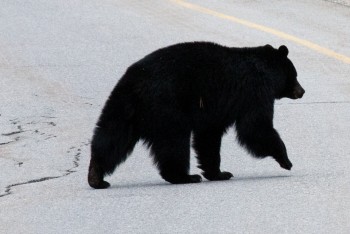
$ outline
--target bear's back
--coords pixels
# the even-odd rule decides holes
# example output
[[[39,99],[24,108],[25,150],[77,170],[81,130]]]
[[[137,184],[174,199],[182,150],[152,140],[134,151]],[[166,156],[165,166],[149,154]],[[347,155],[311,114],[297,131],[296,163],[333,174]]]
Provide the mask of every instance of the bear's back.
[[[207,70],[210,66],[217,65],[225,58],[230,56],[231,52],[230,48],[219,45],[214,43],[208,42],[189,42],[177,44],[154,51],[137,62],[136,65],[144,68],[150,71],[157,72],[186,75],[191,75],[192,76],[204,70]]]

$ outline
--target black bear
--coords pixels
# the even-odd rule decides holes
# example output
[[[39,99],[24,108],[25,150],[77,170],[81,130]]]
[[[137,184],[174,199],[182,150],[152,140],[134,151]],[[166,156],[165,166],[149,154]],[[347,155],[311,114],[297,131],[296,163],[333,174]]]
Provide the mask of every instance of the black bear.
[[[233,174],[220,171],[220,154],[221,140],[227,129],[234,125],[236,129],[238,141],[254,156],[260,158],[271,156],[285,169],[290,170],[292,165],[288,158],[285,146],[279,135],[273,126],[274,100],[285,97],[293,99],[301,98],[305,92],[296,79],[297,73],[291,61],[287,58],[288,50],[285,45],[275,49],[270,45],[248,48],[231,48],[208,42],[190,42],[173,45],[153,52],[129,67],[110,95],[103,109],[96,126],[91,144],[91,158],[88,176],[89,185],[94,188],[107,188],[110,184],[104,180],[104,176],[112,173],[118,165],[125,161],[139,140],[143,140],[149,147],[163,179],[173,184],[201,182],[201,175],[189,175],[190,142],[191,134],[193,135],[193,147],[196,153],[199,165],[204,177],[209,180],[229,180]]]

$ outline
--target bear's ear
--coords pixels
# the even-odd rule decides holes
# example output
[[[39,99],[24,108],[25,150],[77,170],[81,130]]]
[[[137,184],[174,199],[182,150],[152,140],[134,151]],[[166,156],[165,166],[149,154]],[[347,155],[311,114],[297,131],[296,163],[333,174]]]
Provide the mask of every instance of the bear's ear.
[[[281,45],[283,46],[280,46],[278,50],[279,54],[285,57],[287,57],[288,53],[289,53],[288,49],[285,45]]]

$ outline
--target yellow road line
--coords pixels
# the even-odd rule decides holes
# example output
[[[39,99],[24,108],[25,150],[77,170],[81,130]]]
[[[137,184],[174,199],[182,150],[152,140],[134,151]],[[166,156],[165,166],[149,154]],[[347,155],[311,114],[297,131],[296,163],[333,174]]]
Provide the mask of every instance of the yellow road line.
[[[182,0],[168,0],[185,8],[189,9],[206,14],[214,16],[218,18],[224,19],[235,23],[243,25],[247,27],[271,34],[286,40],[291,41],[297,44],[304,46],[317,52],[328,56],[336,59],[345,63],[350,64],[350,57],[348,57],[326,48],[307,40],[302,39],[275,29],[258,24],[245,20],[229,15],[224,14],[204,7],[194,4],[186,2]]]

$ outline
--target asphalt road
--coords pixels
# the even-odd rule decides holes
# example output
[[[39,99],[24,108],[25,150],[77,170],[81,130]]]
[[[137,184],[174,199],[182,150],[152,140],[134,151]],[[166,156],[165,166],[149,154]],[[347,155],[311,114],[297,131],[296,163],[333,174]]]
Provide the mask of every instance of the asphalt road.
[[[215,233],[350,233],[350,227],[350,62],[350,8],[346,5],[325,1],[224,1],[192,0],[185,2],[179,0],[147,1],[125,0],[77,0],[71,1],[49,0],[1,0],[0,8],[0,233]],[[233,173],[235,178],[224,182],[210,182],[188,185],[171,185],[162,180],[142,144],[138,144],[130,158],[108,180],[113,186],[106,190],[92,190],[86,180],[89,157],[89,145],[94,125],[104,103],[113,87],[129,65],[155,49],[179,42],[199,40],[216,42],[224,45],[238,47],[270,44],[274,46],[287,45],[290,52],[289,56],[298,70],[298,79],[306,91],[304,98],[298,101],[284,100],[276,102],[274,123],[286,145],[294,167],[291,172],[281,169],[273,159],[255,160],[237,145],[234,131],[230,131],[224,138],[222,146],[222,168]],[[191,172],[199,173],[192,153]]]

